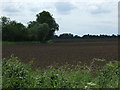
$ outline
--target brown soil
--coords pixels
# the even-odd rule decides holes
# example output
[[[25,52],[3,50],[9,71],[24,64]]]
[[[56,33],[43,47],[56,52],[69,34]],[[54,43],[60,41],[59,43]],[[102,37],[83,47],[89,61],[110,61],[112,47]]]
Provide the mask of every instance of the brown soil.
[[[95,42],[71,42],[67,43],[63,42],[62,43],[44,44],[33,44],[15,45],[3,45],[2,50],[2,58],[4,58],[8,57],[12,54],[13,54],[18,57],[26,63],[27,63],[33,58],[35,58],[36,59],[34,64],[33,66],[38,68],[39,67],[45,67],[54,64],[55,62],[61,65],[65,64],[66,62],[70,64],[71,64],[75,63],[79,61],[89,64],[93,58],[103,58],[109,61],[118,60],[118,45],[117,41],[112,41],[108,42],[102,41],[97,41]]]

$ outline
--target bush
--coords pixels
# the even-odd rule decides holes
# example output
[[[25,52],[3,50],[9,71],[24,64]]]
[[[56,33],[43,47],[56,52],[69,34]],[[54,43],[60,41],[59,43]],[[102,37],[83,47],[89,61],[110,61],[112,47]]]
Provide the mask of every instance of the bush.
[[[109,88],[107,87],[112,88],[118,88],[119,81],[120,79],[119,80],[120,76],[120,62],[117,61],[113,62],[110,61],[110,62],[106,64],[103,68],[103,69],[100,74],[96,79],[96,83],[98,84],[100,88]]]
[[[52,66],[44,70],[34,70],[30,68],[30,64],[27,65],[23,63],[16,57],[11,56],[9,59],[3,59],[3,71],[2,75],[3,77],[3,82],[2,84],[3,88],[118,88],[118,82],[120,73],[119,68],[120,70],[120,62],[116,61],[115,62],[111,62],[105,65],[99,72],[96,77],[93,77],[92,73],[91,66],[89,67],[85,65],[80,65],[82,64],[77,65],[75,68],[71,68],[71,66],[70,65],[66,65],[62,67],[52,67]],[[100,59],[97,60],[100,61]]]
[[[9,59],[4,59],[3,62],[3,74],[2,72],[3,78],[3,88],[28,88],[33,87],[34,79],[32,75],[32,71],[30,67],[29,66],[24,64],[20,62],[18,58],[16,57],[11,56],[11,58]]]

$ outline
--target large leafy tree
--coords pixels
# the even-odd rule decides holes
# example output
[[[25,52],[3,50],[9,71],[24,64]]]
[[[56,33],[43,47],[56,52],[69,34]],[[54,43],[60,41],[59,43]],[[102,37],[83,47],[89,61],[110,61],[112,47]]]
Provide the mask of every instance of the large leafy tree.
[[[3,41],[19,41],[32,40],[37,41],[35,40],[39,41],[43,41],[43,42],[48,40],[54,35],[55,31],[59,30],[59,26],[58,25],[55,21],[55,20],[52,15],[48,12],[46,11],[44,11],[36,15],[37,19],[36,17],[36,21],[31,21],[28,23],[28,27],[27,28],[21,23],[19,23],[15,21],[11,21],[10,18],[5,17],[1,17],[2,21],[2,36]]]
[[[48,11],[44,11],[36,15],[37,17],[36,21],[41,24],[46,23],[48,24],[50,29],[49,28],[49,33],[47,37],[46,36],[47,41],[49,39],[54,35],[55,31],[59,30],[59,26],[56,22],[54,18],[52,16]]]
[[[46,42],[46,38],[49,33],[49,28],[48,24],[44,23],[42,24],[36,23],[30,27],[29,30],[29,39],[33,41],[35,40],[44,42],[45,40]]]
[[[47,40],[46,39],[49,34],[49,29],[50,29],[48,24],[47,23],[43,23],[42,25],[41,23],[38,31],[38,40],[43,41],[43,42]]]
[[[30,36],[33,38],[31,39],[36,39],[42,41],[47,41],[48,40],[54,35],[55,31],[59,30],[59,26],[56,22],[52,15],[47,11],[44,11],[36,15],[37,19],[36,17],[36,21],[33,21],[29,22],[28,27],[29,31],[32,32]]]

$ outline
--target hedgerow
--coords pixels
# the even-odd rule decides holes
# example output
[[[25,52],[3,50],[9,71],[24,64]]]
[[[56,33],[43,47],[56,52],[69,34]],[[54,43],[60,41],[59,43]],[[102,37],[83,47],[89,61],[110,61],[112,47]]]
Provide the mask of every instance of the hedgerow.
[[[2,69],[2,88],[118,88],[118,85],[120,73],[120,62],[118,61],[110,62],[106,64],[103,68],[100,69],[99,70],[97,66],[96,69],[97,73],[95,77],[93,74],[93,72],[91,66],[81,65],[83,64],[76,65],[76,67],[75,68],[71,68],[70,65],[61,66],[57,67],[51,66],[44,70],[33,70],[30,65],[31,64],[25,64],[22,62],[21,62],[19,58],[12,56],[11,57],[7,59],[3,59],[2,66],[3,64]],[[94,59],[94,61],[103,61],[105,60],[99,59]],[[99,71],[99,72],[97,71],[98,69]]]

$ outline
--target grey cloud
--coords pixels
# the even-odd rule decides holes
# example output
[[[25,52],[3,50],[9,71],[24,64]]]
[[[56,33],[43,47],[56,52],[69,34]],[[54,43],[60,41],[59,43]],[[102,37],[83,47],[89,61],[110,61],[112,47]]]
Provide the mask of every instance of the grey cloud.
[[[45,10],[50,10],[52,8],[53,9],[54,6],[52,4],[54,3],[48,2],[44,3],[29,3],[33,5],[32,6],[28,6],[30,11],[30,12],[34,13],[39,12]],[[52,6],[53,6],[53,7],[52,7]]]
[[[15,8],[4,8],[3,11],[7,12],[16,13],[14,12],[19,12],[19,10]]]
[[[32,12],[36,12],[40,10],[37,8],[31,8],[30,11]]]
[[[72,10],[77,7],[74,6],[74,5],[69,2],[57,2],[56,4],[55,2],[55,7],[58,13],[65,14],[69,14],[71,10]]]
[[[4,3],[2,7],[2,11],[5,12],[11,13],[15,13],[20,11],[20,7],[17,7],[19,6],[15,3]]]
[[[107,10],[103,10],[99,9],[91,12],[93,14],[100,14],[105,13],[109,13],[111,12]]]
[[[98,6],[97,5],[97,9],[91,11],[91,14],[101,14],[106,13],[110,13],[111,11],[105,8]]]
[[[29,3],[25,5],[28,7],[26,8],[30,10],[30,12],[35,12],[39,11],[42,7],[41,8],[41,4],[35,3]],[[30,7],[30,5],[31,5],[31,6]]]

